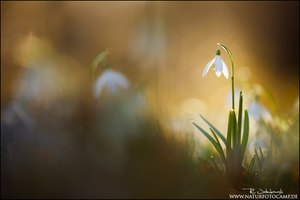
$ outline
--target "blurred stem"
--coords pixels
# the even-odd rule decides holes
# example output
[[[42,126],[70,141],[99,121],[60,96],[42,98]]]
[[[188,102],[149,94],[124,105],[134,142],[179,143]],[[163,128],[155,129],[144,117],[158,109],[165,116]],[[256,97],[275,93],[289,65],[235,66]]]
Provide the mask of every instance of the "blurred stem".
[[[94,82],[96,78],[96,72],[99,65],[100,64],[101,64],[103,69],[107,69],[109,66],[106,60],[107,60],[107,56],[110,52],[111,50],[110,48],[106,48],[105,50],[98,53],[93,60],[91,64],[92,81]]]
[[[222,44],[217,43],[219,44],[218,45],[224,49],[229,56],[229,57],[231,61],[232,66],[231,69],[231,73],[232,89],[232,107],[233,111],[235,107],[234,105],[235,103],[234,98],[235,100],[234,89],[234,64],[233,57],[231,52],[227,47]]]

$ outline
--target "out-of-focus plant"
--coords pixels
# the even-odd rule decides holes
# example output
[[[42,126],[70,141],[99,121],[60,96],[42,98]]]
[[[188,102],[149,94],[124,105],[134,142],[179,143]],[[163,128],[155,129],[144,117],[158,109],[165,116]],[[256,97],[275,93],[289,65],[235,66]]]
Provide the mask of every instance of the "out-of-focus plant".
[[[254,155],[251,160],[248,170],[246,183],[248,184],[265,187],[276,187],[280,186],[285,188],[287,182],[291,182],[294,188],[289,189],[297,189],[297,184],[299,181],[299,155],[298,151],[299,147],[299,111],[297,107],[290,109],[282,116],[273,114],[271,120],[265,117],[266,108],[260,106],[256,108],[265,108],[259,110],[258,115],[256,117],[258,129],[258,133],[264,133],[269,136],[266,138],[258,138],[257,134],[255,140],[259,141],[253,149]],[[249,109],[249,115],[250,113],[250,107]]]
[[[93,92],[95,97],[98,98],[103,92],[106,87],[109,93],[110,94],[116,94],[121,89],[127,89],[129,86],[129,82],[127,78],[122,74],[121,73],[111,69],[106,60],[107,56],[110,52],[109,48],[105,49],[105,50],[98,53],[93,60],[91,66],[92,77],[94,86],[94,90]],[[96,79],[96,75],[97,69],[100,64],[101,64],[103,69],[104,69],[103,73]]]
[[[235,183],[238,181],[243,168],[242,165],[248,141],[249,133],[249,120],[248,113],[246,109],[244,111],[244,118],[243,115],[243,96],[241,91],[240,93],[238,114],[236,114],[234,102],[235,95],[234,94],[234,64],[233,57],[231,51],[227,47],[222,44],[218,43],[218,47],[217,49],[215,58],[210,61],[206,66],[203,72],[202,76],[205,76],[208,72],[210,68],[214,65],[213,69],[218,77],[223,73],[226,78],[229,76],[227,67],[225,63],[221,57],[221,47],[228,54],[231,61],[232,66],[231,70],[232,92],[232,108],[229,113],[227,135],[226,139],[223,134],[216,128],[205,118],[201,115],[200,115],[203,120],[208,124],[209,128],[213,135],[213,137],[207,132],[195,123],[193,122],[195,126],[211,143],[215,148],[221,158],[223,163],[225,167],[225,173],[228,178]],[[222,146],[220,142],[219,137],[224,144],[227,150],[223,150]],[[241,121],[244,119],[244,122]]]

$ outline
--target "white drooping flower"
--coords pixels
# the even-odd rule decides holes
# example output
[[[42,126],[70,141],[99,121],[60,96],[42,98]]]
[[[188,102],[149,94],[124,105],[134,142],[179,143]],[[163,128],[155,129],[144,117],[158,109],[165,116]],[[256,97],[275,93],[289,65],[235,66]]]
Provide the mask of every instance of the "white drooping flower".
[[[222,59],[220,54],[220,50],[218,49],[216,53],[215,59],[214,57],[206,66],[202,74],[203,77],[206,76],[210,68],[214,65],[214,67],[213,68],[217,76],[220,77],[222,74],[223,73],[227,80],[229,76],[229,75],[227,66],[223,60]]]
[[[122,74],[111,69],[106,69],[97,79],[94,86],[94,95],[96,98],[100,96],[104,91],[105,88],[107,90],[109,94],[114,95],[116,94],[123,89],[128,89],[129,86],[129,82],[127,78]]]

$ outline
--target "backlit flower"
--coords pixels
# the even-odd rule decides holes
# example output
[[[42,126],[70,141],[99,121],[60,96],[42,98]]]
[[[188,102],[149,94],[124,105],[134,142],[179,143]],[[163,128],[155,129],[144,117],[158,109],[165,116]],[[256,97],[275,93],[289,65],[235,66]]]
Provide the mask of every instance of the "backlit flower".
[[[215,59],[214,57],[206,66],[202,74],[203,77],[206,76],[210,68],[214,65],[214,67],[213,68],[217,76],[220,77],[222,73],[223,73],[227,80],[229,76],[229,75],[227,66],[223,60],[222,59],[220,54],[220,50],[218,49],[216,53]]]
[[[129,82],[126,77],[122,74],[111,69],[106,69],[98,78],[94,86],[94,96],[97,97],[99,97],[103,92],[105,87],[109,93],[110,94],[117,94],[120,90],[125,89],[127,89],[129,86]]]

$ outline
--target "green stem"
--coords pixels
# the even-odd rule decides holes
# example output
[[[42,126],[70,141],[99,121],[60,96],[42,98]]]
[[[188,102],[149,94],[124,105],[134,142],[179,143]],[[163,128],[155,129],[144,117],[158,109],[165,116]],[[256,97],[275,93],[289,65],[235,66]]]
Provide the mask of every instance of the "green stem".
[[[108,65],[106,61],[107,57],[107,56],[110,52],[111,50],[110,48],[106,48],[105,50],[98,53],[93,60],[91,64],[91,68],[92,80],[94,82],[96,78],[96,71],[99,65],[100,64],[101,64],[103,69],[109,68],[108,67]]]
[[[232,89],[232,107],[233,111],[235,107],[234,105],[235,103],[234,98],[235,100],[234,89],[234,66],[233,57],[231,52],[227,47],[222,44],[219,45],[226,51],[227,55],[228,54],[231,61],[232,66],[231,69],[231,73]]]

